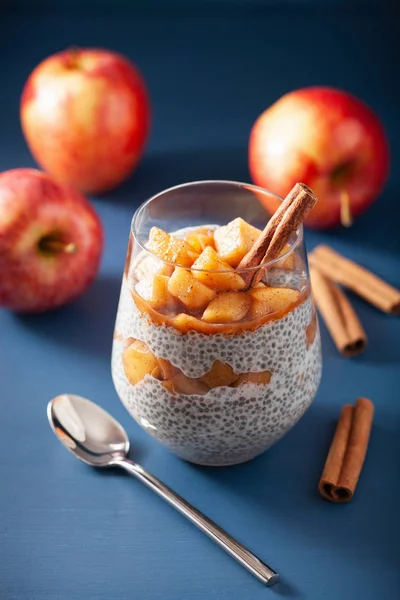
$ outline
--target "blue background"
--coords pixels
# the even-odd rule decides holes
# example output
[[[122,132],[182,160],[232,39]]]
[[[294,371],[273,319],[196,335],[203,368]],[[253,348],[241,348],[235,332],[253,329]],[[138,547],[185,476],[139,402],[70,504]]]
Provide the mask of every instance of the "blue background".
[[[400,140],[398,67],[395,61],[400,21],[395,2],[236,2],[207,2],[197,7],[153,0],[139,9],[122,0],[107,9],[106,2],[1,2],[0,6],[0,170],[34,165],[20,131],[18,110],[21,89],[32,68],[46,56],[71,44],[112,48],[130,56],[142,70],[152,95],[154,117],[152,136],[144,159],[138,171],[120,190],[94,201],[106,229],[106,246],[101,271],[92,288],[76,302],[56,312],[40,316],[18,316],[0,310],[0,600],[239,600],[286,597],[314,600],[395,600],[399,595],[399,502],[400,410],[399,405],[400,319],[382,314],[358,298],[352,298],[371,341],[366,353],[353,361],[340,357],[322,325],[324,373],[318,396],[300,423],[268,453],[246,465],[223,469],[198,468],[176,459],[139,429],[120,404],[112,385],[109,362],[113,327],[131,217],[136,207],[153,193],[173,184],[204,178],[249,180],[246,147],[250,128],[257,115],[283,93],[304,85],[325,84],[342,87],[364,98],[380,115],[388,133],[392,151],[392,174],[382,198],[351,230],[306,234],[309,249],[324,239],[400,287]],[[125,425],[133,442],[133,456],[268,562],[283,575],[283,582],[268,590],[146,488],[116,471],[95,471],[74,460],[55,439],[48,426],[45,411],[48,399],[64,391],[73,391],[96,400]],[[377,409],[366,465],[352,503],[339,506],[323,502],[317,492],[317,484],[341,405],[363,394],[371,397]]]

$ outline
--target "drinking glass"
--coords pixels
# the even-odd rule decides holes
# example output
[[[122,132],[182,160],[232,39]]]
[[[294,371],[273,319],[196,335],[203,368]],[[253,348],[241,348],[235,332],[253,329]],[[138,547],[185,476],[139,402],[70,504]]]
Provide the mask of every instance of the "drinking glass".
[[[268,449],[293,427],[310,405],[318,389],[322,368],[319,328],[312,298],[302,226],[292,237],[280,256],[261,267],[251,267],[252,272],[262,269],[262,282],[243,292],[243,270],[232,266],[216,269],[209,261],[215,259],[215,247],[231,264],[236,264],[242,247],[236,242],[240,238],[245,244],[265,226],[269,218],[262,201],[272,192],[247,184],[228,181],[200,181],[180,185],[161,192],[144,203],[133,216],[114,334],[112,358],[112,375],[116,390],[125,407],[141,427],[179,457],[198,464],[220,466],[240,463],[251,459]],[[165,254],[165,237],[160,229],[178,238]],[[200,254],[202,267],[196,266]],[[230,222],[229,228],[218,229]]]

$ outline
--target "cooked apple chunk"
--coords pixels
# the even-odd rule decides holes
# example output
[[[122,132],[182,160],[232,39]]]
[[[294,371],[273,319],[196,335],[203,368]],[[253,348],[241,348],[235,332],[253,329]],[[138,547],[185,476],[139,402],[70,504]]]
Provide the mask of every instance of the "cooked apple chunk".
[[[189,331],[196,331],[200,333],[210,334],[210,325],[201,320],[194,317],[185,313],[179,313],[173,320],[174,327],[179,331],[183,333],[187,333]]]
[[[187,395],[204,395],[209,391],[209,387],[203,382],[198,379],[193,379],[188,377],[181,372],[176,375],[170,379],[163,382],[164,387],[171,393],[175,393]]]
[[[252,301],[249,295],[243,292],[230,291],[228,292],[221,292],[215,297],[211,301],[204,312],[202,318],[205,321],[211,323],[227,323],[240,321],[246,316]]]
[[[261,233],[261,230],[251,225],[241,218],[238,217],[226,225],[219,228],[214,232],[214,236],[215,244],[219,257],[228,263],[233,267],[237,267],[240,262],[249,250]]]
[[[189,232],[184,239],[194,248],[194,250],[200,254],[208,245],[214,247],[214,239],[213,230],[206,228],[199,228]]]
[[[156,373],[157,378],[159,373],[159,367],[157,359],[147,346],[146,344],[138,340],[137,340],[124,350],[122,360],[125,374],[129,382],[133,385],[135,385],[141,381],[147,374],[150,375]]]
[[[238,375],[234,373],[232,368],[229,364],[216,360],[211,369],[204,375],[199,379],[204,383],[210,388],[212,388],[224,386],[228,386],[238,379]]]
[[[156,379],[162,379],[162,376],[161,371],[159,367],[157,367],[151,372],[151,376]]]
[[[163,379],[170,379],[175,376],[180,372],[178,368],[173,365],[169,360],[162,358],[158,357],[158,361],[161,373]]]
[[[157,259],[150,256],[148,256],[139,261],[133,273],[138,281],[145,279],[150,280],[156,275],[163,275],[170,276],[173,271],[173,267],[164,263],[160,260]]]
[[[221,259],[213,248],[208,246],[192,265],[194,277],[202,283],[219,291],[239,290],[245,287],[244,281],[233,269],[229,264]]]
[[[267,287],[265,283],[261,282],[256,283],[253,287],[252,285],[252,289],[265,288]]]
[[[174,297],[168,292],[169,277],[162,275],[156,275],[151,279],[143,279],[135,287],[136,291],[150,306],[156,310],[169,306],[173,306],[176,302]]]
[[[215,291],[204,285],[197,279],[194,276],[190,271],[177,267],[169,280],[168,287],[168,291],[177,298],[188,308],[193,310],[202,309],[206,306],[215,295]]]
[[[149,238],[146,247],[155,254],[164,260],[182,266],[191,266],[193,262],[198,256],[194,249],[188,242],[183,239],[175,237],[156,227],[152,227],[150,231]]]
[[[265,316],[272,311],[267,301],[263,300],[259,300],[255,298],[252,298],[251,305],[247,314],[247,320],[254,320],[259,319]]]
[[[249,294],[256,300],[267,303],[269,308],[269,312],[276,312],[295,302],[299,296],[299,291],[288,288],[270,288],[266,286],[262,288],[254,288],[249,290]]]
[[[266,371],[251,373],[244,373],[240,375],[237,380],[233,383],[233,387],[238,387],[246,383],[250,383],[261,384],[265,385],[269,384],[271,379],[272,375],[271,371],[267,370]]]

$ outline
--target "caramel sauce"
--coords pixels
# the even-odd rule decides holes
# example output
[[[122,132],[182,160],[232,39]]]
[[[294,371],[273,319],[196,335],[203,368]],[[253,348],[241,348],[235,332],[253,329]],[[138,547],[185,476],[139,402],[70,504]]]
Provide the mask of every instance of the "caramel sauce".
[[[281,319],[309,298],[310,294],[310,289],[308,286],[303,292],[299,292],[298,299],[279,310],[268,314],[256,320],[244,320],[240,322],[233,323],[219,324],[206,323],[197,317],[187,313],[183,310],[178,314],[163,314],[158,312],[151,308],[143,298],[137,294],[135,290],[130,290],[134,302],[140,312],[148,315],[154,325],[165,325],[173,327],[182,333],[185,334],[192,330],[208,335],[213,335],[218,333],[236,335],[248,331],[255,330],[266,323],[276,321]]]

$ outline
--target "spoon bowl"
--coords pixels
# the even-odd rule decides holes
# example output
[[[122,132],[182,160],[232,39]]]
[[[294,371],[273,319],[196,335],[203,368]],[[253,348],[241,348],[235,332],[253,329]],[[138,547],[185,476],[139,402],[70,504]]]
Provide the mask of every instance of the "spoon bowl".
[[[94,403],[80,396],[72,394],[63,394],[56,397],[49,402],[47,410],[48,418],[51,427],[62,444],[79,459],[89,465],[99,467],[106,467],[113,466],[115,462],[126,457],[130,447],[128,436],[123,428],[111,415]]]

